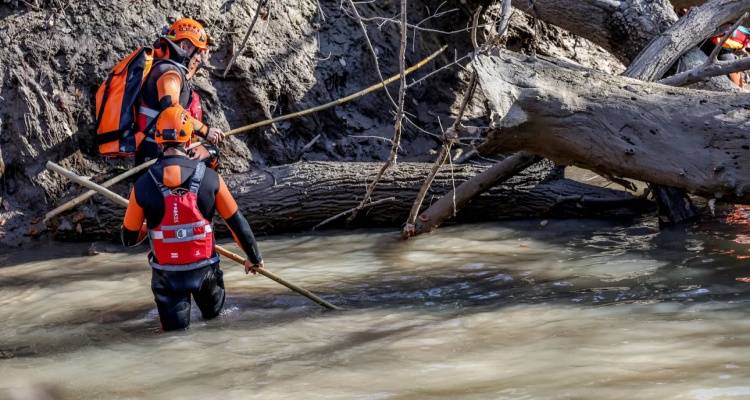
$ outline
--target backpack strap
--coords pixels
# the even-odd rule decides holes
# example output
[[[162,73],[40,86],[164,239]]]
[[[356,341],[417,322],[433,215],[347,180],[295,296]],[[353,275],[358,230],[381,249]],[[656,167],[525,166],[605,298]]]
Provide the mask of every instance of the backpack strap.
[[[149,168],[148,172],[152,179],[155,184],[165,198],[168,196],[172,193],[170,189],[168,188],[158,179],[157,178],[153,172],[153,167]],[[160,164],[155,164],[158,165]]]
[[[206,167],[204,163],[198,162],[195,170],[191,178],[191,182],[189,188],[190,192],[197,194],[205,174]]]
[[[94,130],[96,133],[99,129],[106,105],[109,98],[111,82],[114,76],[114,72],[110,72],[105,84],[105,88],[102,99],[101,106],[96,121],[96,125]],[[106,140],[106,142],[110,142],[119,139],[119,136],[111,140]]]
[[[154,128],[157,121],[159,117],[164,110],[160,110],[150,121],[147,125],[143,132],[148,138],[152,138],[153,134],[152,132],[152,128]]]

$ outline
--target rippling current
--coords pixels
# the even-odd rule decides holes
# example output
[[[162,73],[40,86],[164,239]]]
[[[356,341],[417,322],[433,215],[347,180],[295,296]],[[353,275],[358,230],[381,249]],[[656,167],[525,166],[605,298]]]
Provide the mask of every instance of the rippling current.
[[[402,243],[394,231],[365,231],[265,238],[259,242],[269,269],[347,309],[331,313],[261,276],[249,277],[228,260],[223,264],[228,295],[225,311],[215,320],[203,321],[194,306],[190,331],[160,334],[143,247],[137,252],[85,256],[87,245],[52,244],[0,256],[0,399],[42,398],[295,399],[715,399],[750,398],[750,284],[736,282],[735,277],[750,276],[747,226],[708,225],[661,231],[647,222],[628,223],[578,220],[552,221],[543,226],[537,220],[451,227]]]

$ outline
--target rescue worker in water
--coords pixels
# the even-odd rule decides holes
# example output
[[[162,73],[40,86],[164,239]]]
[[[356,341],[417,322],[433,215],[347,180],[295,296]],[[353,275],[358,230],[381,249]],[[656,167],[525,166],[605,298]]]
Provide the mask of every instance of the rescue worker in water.
[[[214,235],[211,221],[216,210],[226,222],[235,240],[246,254],[245,273],[256,273],[256,268],[263,267],[263,262],[250,226],[242,214],[222,178],[198,159],[191,159],[186,151],[195,129],[192,119],[182,107],[176,105],[163,110],[156,123],[155,142],[164,150],[157,162],[137,180],[130,194],[122,228],[122,241],[125,246],[135,246],[149,236],[151,247],[148,259],[152,269],[152,289],[164,331],[188,328],[190,322],[191,294],[205,319],[214,318],[221,312],[225,298],[223,276],[215,249]]]

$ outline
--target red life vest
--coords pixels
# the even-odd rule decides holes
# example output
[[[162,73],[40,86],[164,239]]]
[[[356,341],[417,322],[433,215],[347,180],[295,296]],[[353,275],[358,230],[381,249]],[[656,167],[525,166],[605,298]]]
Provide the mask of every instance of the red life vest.
[[[747,47],[750,42],[750,32],[745,26],[740,26],[734,31],[729,39],[724,43],[722,47],[726,49],[736,50],[741,49]],[[711,40],[714,45],[718,45],[721,41],[726,33],[724,32],[720,34],[712,37]]]
[[[152,253],[150,263],[153,268],[174,271],[182,271],[195,269],[215,263],[219,261],[218,256],[214,256],[214,238],[212,224],[201,213],[198,207],[197,199],[198,191],[206,169],[204,163],[198,163],[196,169],[191,178],[188,191],[182,188],[170,189],[155,177],[150,169],[149,173],[162,194],[164,201],[164,215],[159,225],[155,228],[149,230]]]
[[[160,114],[159,110],[153,109],[147,106],[145,101],[142,98],[137,111],[136,122],[136,126],[138,130],[136,134],[136,148],[140,147],[140,143],[144,140],[148,141],[155,142],[153,136],[156,120]],[[200,95],[195,90],[191,90],[187,98],[187,104],[181,104],[192,117],[203,122],[203,112]],[[169,59],[159,59],[154,62],[155,65],[159,63],[169,63],[178,67],[183,85],[187,85],[187,79],[185,75],[185,67]],[[147,75],[144,80],[148,79]]]

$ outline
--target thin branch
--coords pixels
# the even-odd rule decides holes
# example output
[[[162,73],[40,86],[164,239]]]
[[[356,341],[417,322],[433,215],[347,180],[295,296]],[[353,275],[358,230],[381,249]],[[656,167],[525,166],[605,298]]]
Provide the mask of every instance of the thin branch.
[[[456,190],[453,161],[450,153],[447,156],[451,171],[451,176],[452,190],[451,194],[452,200],[452,216],[455,217],[457,213],[456,198]]]
[[[731,73],[750,70],[750,57],[746,57],[738,60],[728,61],[718,61],[706,65],[704,64],[700,66],[684,72],[667,77],[658,81],[658,83],[673,86],[684,86],[703,81],[711,77],[727,75]]]
[[[471,40],[475,51],[479,49],[479,46],[477,40],[477,26],[480,13],[481,13],[482,8],[481,6],[477,8],[473,17],[473,24],[471,32]]]
[[[297,158],[300,159],[308,150],[314,146],[316,142],[320,139],[321,135],[322,134],[318,134],[300,150],[299,154]]]
[[[379,171],[376,177],[368,187],[360,205],[352,212],[347,221],[351,223],[356,217],[358,213],[370,199],[375,187],[382,177],[386,170],[397,162],[398,150],[400,143],[404,113],[404,103],[406,88],[405,72],[406,66],[405,55],[407,43],[407,0],[401,0],[401,33],[399,55],[400,85],[398,100],[398,104],[394,126],[394,134],[392,147],[389,158]]]
[[[258,0],[258,4],[256,8],[254,17],[246,33],[242,43],[238,51],[233,54],[221,78],[226,78],[227,75],[232,66],[239,54],[243,52],[248,40],[257,21],[260,14],[261,9],[263,5],[265,5],[268,0]]]
[[[429,131],[421,127],[412,120],[411,118],[405,117],[404,120],[410,124],[419,131],[430,136],[434,137],[438,139],[442,139],[442,136],[439,135]]]
[[[502,9],[501,13],[500,24],[496,32],[498,37],[501,37],[505,35],[508,29],[511,16],[512,12],[512,4],[510,0],[502,0]]]
[[[473,70],[468,88],[460,107],[458,114],[451,127],[443,134],[443,144],[434,164],[433,165],[428,176],[423,183],[415,199],[404,227],[402,231],[402,238],[407,239],[415,234],[415,223],[425,197],[437,173],[446,161],[450,161],[452,166],[451,153],[451,148],[458,138],[458,131],[460,128],[460,123],[467,107],[474,95],[477,86],[478,76],[475,69]],[[477,41],[477,26],[482,9],[481,5],[476,11],[473,18],[473,27],[471,37],[475,52],[479,50],[479,45]]]
[[[465,55],[460,58],[456,59],[452,62],[441,67],[433,71],[421,78],[412,82],[407,85],[407,89],[409,89],[425,80],[438,73],[442,71],[455,65],[460,65],[460,61],[461,62],[472,57],[474,53],[470,53]]]
[[[320,0],[316,0],[316,4],[318,9],[318,11],[321,17],[321,21],[324,22],[326,21],[326,16],[324,11],[320,3]]]

